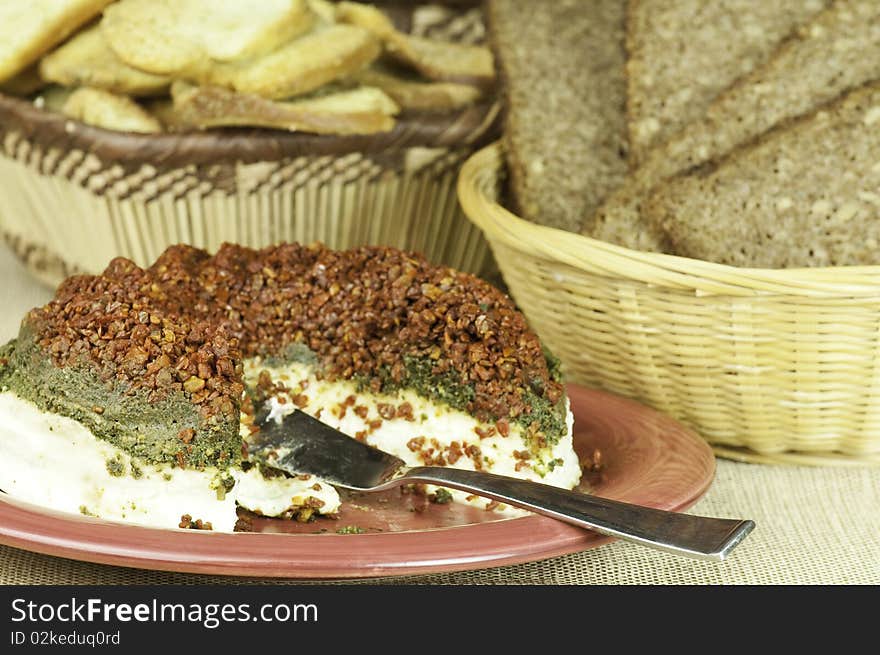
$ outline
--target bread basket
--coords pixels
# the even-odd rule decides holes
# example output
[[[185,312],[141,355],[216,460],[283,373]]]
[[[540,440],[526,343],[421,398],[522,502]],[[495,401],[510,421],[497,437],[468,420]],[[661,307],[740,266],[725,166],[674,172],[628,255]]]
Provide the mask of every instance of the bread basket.
[[[746,462],[810,465],[880,465],[880,266],[774,270],[737,268],[686,258],[634,250],[525,221],[507,210],[499,200],[505,174],[503,151],[497,142],[478,151],[464,164],[458,183],[459,200],[468,218],[484,232],[509,291],[541,338],[562,361],[566,379],[639,400],[695,428],[721,456]]]
[[[423,252],[430,260],[475,273],[494,270],[490,251],[479,230],[467,221],[456,200],[455,182],[461,164],[473,151],[497,137],[499,108],[493,98],[451,114],[401,115],[393,132],[367,136],[320,136],[261,129],[227,129],[197,133],[152,135],[107,131],[37,108],[32,102],[0,94],[0,234],[32,273],[51,286],[72,273],[101,271],[110,259],[121,254],[142,265],[152,262],[169,244],[187,243],[213,251],[226,240],[257,248],[281,241],[320,242],[339,250],[362,244],[381,244]],[[416,33],[469,42],[479,41],[483,37],[481,10],[469,2],[456,7],[393,5],[395,21]]]

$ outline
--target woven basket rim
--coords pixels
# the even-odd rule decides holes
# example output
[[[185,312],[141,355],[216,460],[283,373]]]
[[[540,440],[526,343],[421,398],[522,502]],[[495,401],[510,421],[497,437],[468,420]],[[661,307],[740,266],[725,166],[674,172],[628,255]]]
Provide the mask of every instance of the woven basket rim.
[[[493,185],[504,164],[503,145],[496,140],[471,155],[462,167],[458,182],[459,199],[467,217],[482,229],[489,240],[504,243],[507,247],[550,262],[561,263],[579,271],[615,278],[623,278],[659,287],[692,292],[696,295],[727,295],[734,296],[787,295],[809,297],[880,297],[880,266],[847,266],[779,269],[743,268],[673,255],[634,250],[586,236],[534,223],[518,216],[488,196],[485,191]]]
[[[193,165],[238,162],[248,163],[279,160],[295,156],[315,155],[340,156],[352,153],[383,153],[400,151],[410,147],[444,148],[469,146],[476,149],[497,138],[500,121],[500,106],[493,94],[487,99],[456,112],[445,113],[425,112],[400,114],[392,131],[371,135],[335,136],[288,132],[263,128],[226,128],[178,133],[144,134],[103,129],[36,106],[29,100],[0,93],[0,132],[19,132],[27,139],[48,148],[77,149],[97,155],[100,159],[125,164],[149,164],[163,169]]]

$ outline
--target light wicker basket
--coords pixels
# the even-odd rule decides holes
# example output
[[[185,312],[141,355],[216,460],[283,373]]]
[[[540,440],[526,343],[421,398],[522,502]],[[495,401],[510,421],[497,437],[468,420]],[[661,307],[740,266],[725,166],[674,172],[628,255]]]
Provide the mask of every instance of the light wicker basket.
[[[99,273],[113,256],[126,256],[142,266],[153,262],[170,244],[185,243],[215,251],[225,240],[257,248],[282,241],[321,242],[338,250],[371,243],[422,252],[429,260],[478,274],[491,274],[496,270],[482,233],[465,218],[457,202],[455,183],[462,162],[478,148],[497,138],[500,108],[494,97],[455,113],[403,115],[392,132],[370,136],[318,136],[257,129],[231,129],[181,134],[146,135],[102,130],[35,107],[32,102],[0,94],[0,236],[38,279],[53,286],[72,273]],[[403,28],[417,34],[470,43],[483,40],[482,12],[477,1],[447,7],[428,3],[389,4],[391,15]]]
[[[497,201],[505,171],[501,145],[493,144],[474,154],[463,166],[458,185],[459,200],[468,218],[484,232],[511,294],[543,341],[562,361],[566,379],[639,400],[693,427],[712,445],[718,455],[747,462],[814,465],[880,465],[880,266],[775,270],[738,268],[685,258],[633,250],[529,222],[514,215]]]

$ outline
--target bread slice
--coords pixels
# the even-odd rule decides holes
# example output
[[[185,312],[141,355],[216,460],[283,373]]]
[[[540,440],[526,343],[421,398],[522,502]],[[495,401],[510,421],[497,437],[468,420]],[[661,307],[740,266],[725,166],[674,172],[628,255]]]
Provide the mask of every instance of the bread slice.
[[[868,81],[880,78],[880,4],[870,0],[838,0],[832,6],[816,15],[783,41],[768,61],[724,91],[709,107],[702,118],[690,124],[665,144],[651,150],[642,164],[598,210],[594,221],[584,234],[632,248],[669,252],[669,244],[656,225],[647,224],[641,216],[640,207],[648,192],[665,179],[695,166],[721,158],[739,145],[794,117],[806,114],[844,92]]]
[[[0,2],[0,82],[8,80],[31,65],[46,52],[65,39],[77,29],[100,13],[112,0],[32,0],[28,2]]]
[[[519,214],[533,222],[577,232],[607,194],[624,180],[628,169],[625,109],[626,97],[624,35],[625,0],[594,0],[586,12],[581,0],[489,0],[487,7],[488,29],[504,88],[506,112],[504,140],[514,203]]]
[[[139,96],[160,95],[168,91],[171,80],[168,76],[151,74],[131,67],[119,59],[107,43],[103,31],[96,24],[79,32],[55,50],[42,58],[39,67],[41,77],[47,81],[69,86],[90,86],[121,94]]]
[[[630,0],[627,21],[627,47],[629,54],[627,65],[629,129],[631,164],[638,165],[651,147],[661,144],[692,121],[699,119],[716,96],[733,82],[765,61],[784,37],[827,5],[829,0],[787,0],[783,2],[767,2],[763,0],[675,0]]]
[[[661,148],[651,154],[645,164],[645,174],[654,181],[719,157],[752,138],[793,117],[806,114],[843,93],[871,80],[880,78],[880,3],[873,0],[839,0],[800,29],[782,45],[770,60],[727,90],[711,105],[702,119],[690,125]]]
[[[117,55],[130,66],[160,75],[182,75],[214,62],[232,62],[267,54],[313,27],[315,15],[306,0],[262,0],[256,3],[243,0],[225,0],[221,2],[206,0],[119,0],[105,10],[101,25],[110,46]]]
[[[602,203],[590,222],[586,222],[582,230],[583,235],[638,251],[664,253],[672,253],[672,246],[663,229],[643,219],[641,206],[650,188],[643,184],[638,172],[629,175],[621,186],[614,190],[610,196]]]
[[[773,268],[880,264],[880,83],[874,82],[849,93],[812,114],[769,132],[755,143],[737,150],[719,163],[677,177],[656,189],[644,206],[645,216],[666,232],[680,255],[738,266]]]
[[[128,96],[118,95],[104,90],[82,87],[71,93],[64,103],[62,110],[64,114],[88,124],[111,130],[144,133],[162,132],[162,127],[159,121]]]
[[[259,96],[238,93],[218,87],[198,87],[176,81],[172,88],[174,102],[172,115],[165,114],[165,122],[173,122],[177,126],[195,126],[201,128],[225,126],[255,126],[323,134],[370,134],[392,130],[395,124],[394,116],[399,112],[399,107],[381,90],[370,87],[360,87],[327,93],[290,102],[273,101]]]

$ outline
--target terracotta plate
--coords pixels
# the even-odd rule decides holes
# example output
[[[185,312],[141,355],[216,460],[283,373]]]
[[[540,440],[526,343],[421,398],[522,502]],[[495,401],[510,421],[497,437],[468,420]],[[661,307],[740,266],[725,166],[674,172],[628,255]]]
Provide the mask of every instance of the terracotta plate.
[[[322,519],[307,524],[242,515],[254,532],[228,534],[147,528],[57,512],[0,495],[0,543],[52,555],[101,563],[160,570],[245,576],[311,579],[387,576],[473,569],[537,560],[596,547],[612,539],[547,518],[536,516],[500,519],[490,512],[452,504],[440,505],[427,502],[423,497],[398,491],[385,494],[349,496],[338,520]],[[700,437],[667,417],[635,402],[570,384],[568,389],[575,418],[575,445],[584,462],[598,449],[601,453],[602,469],[585,474],[583,488],[597,495],[663,509],[682,510],[692,505],[707,490],[714,476],[715,462],[711,449]],[[336,532],[348,526],[357,526],[364,533],[348,534]]]

